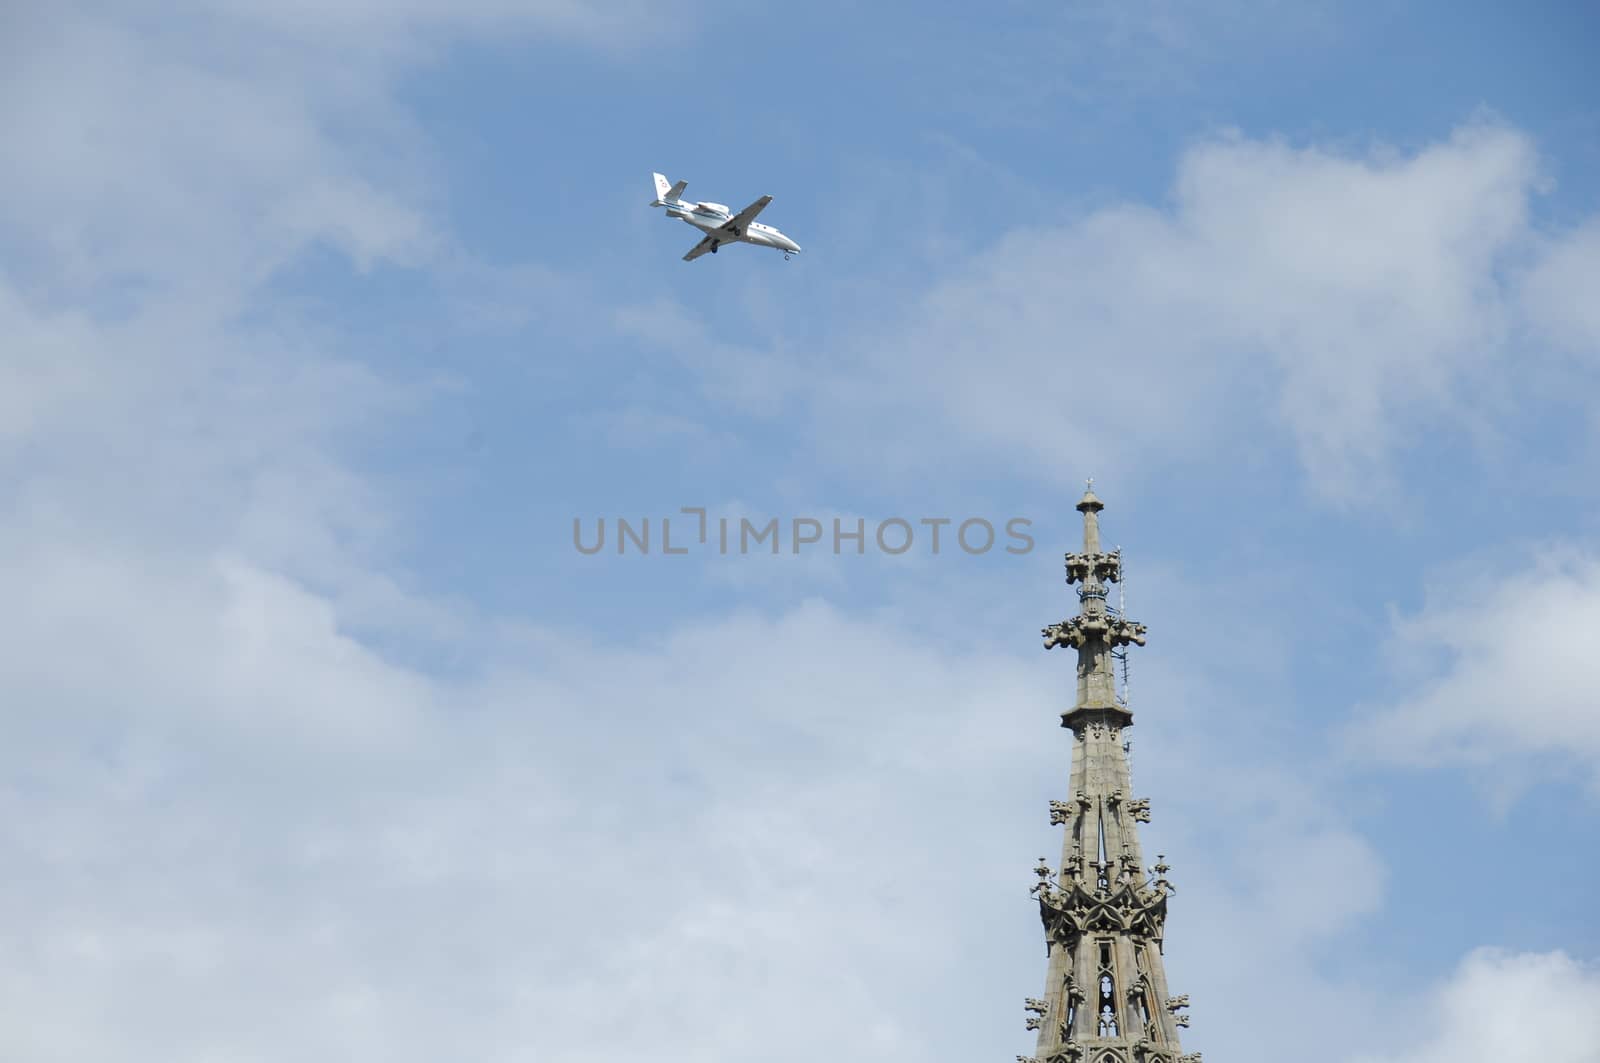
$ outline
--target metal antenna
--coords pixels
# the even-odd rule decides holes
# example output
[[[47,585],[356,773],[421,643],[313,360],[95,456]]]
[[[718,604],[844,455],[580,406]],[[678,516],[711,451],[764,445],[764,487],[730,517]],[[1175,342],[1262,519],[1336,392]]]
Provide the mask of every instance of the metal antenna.
[[[1129,686],[1129,654],[1125,646],[1121,658],[1123,689],[1123,708],[1129,708],[1130,695]],[[1125,595],[1126,577],[1125,562],[1119,564],[1119,576],[1118,580],[1119,602],[1118,610],[1121,617],[1126,620]],[[1120,544],[1116,549],[1120,562],[1121,558]]]
[[[1122,686],[1118,699],[1123,709],[1130,711],[1129,674],[1129,656],[1128,647],[1124,646],[1120,652],[1112,654],[1120,662]],[[1120,619],[1126,620],[1125,586],[1126,580],[1125,564],[1121,564],[1121,549],[1119,544],[1114,550],[1119,555],[1118,596],[1118,614]],[[1124,737],[1123,750],[1127,762],[1130,784],[1132,777],[1131,739]]]
[[[1120,664],[1121,678],[1121,688],[1116,697],[1124,709],[1129,709],[1129,694],[1128,649],[1125,645],[1121,650],[1111,650],[1111,657]],[[1118,603],[1116,611],[1119,618],[1126,620],[1125,593],[1125,568],[1119,563],[1118,588]],[[1120,559],[1120,545],[1113,549]]]

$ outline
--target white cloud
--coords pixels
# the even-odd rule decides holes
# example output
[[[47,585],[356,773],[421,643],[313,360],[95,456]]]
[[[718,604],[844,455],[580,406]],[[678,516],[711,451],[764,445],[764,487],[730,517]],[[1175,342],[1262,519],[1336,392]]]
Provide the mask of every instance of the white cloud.
[[[1526,277],[1524,291],[1525,308],[1536,326],[1566,349],[1593,359],[1600,358],[1600,301],[1595,298],[1596,285],[1600,280],[1600,220],[1591,220],[1578,229],[1549,241],[1545,254]]]
[[[1527,775],[1534,767],[1577,764],[1600,778],[1600,712],[1596,711],[1595,692],[1600,689],[1600,661],[1592,651],[1600,624],[1600,561],[1587,552],[1567,549],[1544,552],[1530,568],[1498,572],[1488,567],[1452,569],[1416,615],[1396,617],[1393,633],[1395,659],[1429,668],[1409,694],[1384,707],[1356,728],[1352,739],[1377,755],[1425,764],[1458,761],[1478,766],[1497,785]]]
[[[635,321],[669,335],[715,399],[775,410],[783,397],[806,397],[817,410],[820,444],[853,455],[869,425],[875,457],[886,467],[926,465],[1000,452],[1025,458],[1044,477],[1071,464],[1127,483],[1150,461],[1248,465],[1278,448],[1296,451],[1317,492],[1345,501],[1390,475],[1394,455],[1441,432],[1471,432],[1499,413],[1544,354],[1525,334],[1523,277],[1537,263],[1528,288],[1544,319],[1577,343],[1590,343],[1580,312],[1567,308],[1587,281],[1587,242],[1537,239],[1528,214],[1541,180],[1535,144],[1514,128],[1484,120],[1416,150],[1303,147],[1230,135],[1199,142],[1181,157],[1168,206],[1114,205],[1062,224],[1035,215],[902,309],[884,311],[840,352],[804,352],[804,373],[788,351],[729,352],[658,309],[639,309]]]
[[[1527,200],[1537,173],[1531,143],[1504,127],[1475,126],[1413,155],[1354,155],[1231,138],[1194,147],[1181,162],[1170,212],[1130,206],[1103,210],[1070,225],[1016,231],[916,307],[911,333],[872,352],[881,384],[890,377],[970,438],[1046,457],[1066,451],[1102,467],[1135,464],[1151,452],[1272,445],[1252,407],[1274,408],[1317,484],[1337,497],[1433,418],[1448,415],[1464,390],[1500,359],[1504,292],[1495,268],[1524,235]]]
[[[1159,596],[1167,619],[1135,667],[1134,788],[1152,799],[1152,823],[1141,831],[1145,854],[1166,853],[1178,891],[1170,904],[1165,953],[1171,991],[1190,994],[1192,1027],[1183,1034],[1184,1049],[1237,1060],[1271,1059],[1274,1046],[1303,1037],[1304,1001],[1314,1000],[1331,1012],[1380,1015],[1386,1011],[1380,987],[1328,964],[1384,905],[1388,878],[1383,856],[1344,819],[1344,806],[1330,796],[1341,784],[1312,759],[1270,737],[1271,725],[1260,718],[1274,684],[1247,672],[1263,663],[1243,664],[1223,685],[1205,668],[1173,657],[1172,643],[1180,627],[1190,655],[1206,660],[1210,646],[1187,633],[1209,622],[1225,644],[1269,645],[1250,630],[1261,622],[1248,608],[1218,610],[1217,602],[1172,573],[1157,578],[1145,573],[1143,602]],[[1307,1060],[1337,1060],[1338,1048],[1306,1045],[1300,1055]]]
[[[1484,948],[1469,954],[1450,978],[1414,1016],[1398,1037],[1405,1046],[1397,1051],[1351,1057],[1357,1063],[1501,1063],[1506,1060],[1533,1063],[1596,1063],[1600,1058],[1600,970],[1578,962],[1562,952],[1531,954]]]
[[[1063,671],[945,645],[896,624],[856,621],[819,602],[773,618],[748,614],[601,647],[553,637],[502,646],[499,667],[483,679],[444,685],[390,662],[341,633],[334,604],[281,577],[224,565],[157,570],[63,546],[59,561],[19,555],[5,575],[40,624],[6,631],[7,702],[49,710],[13,734],[2,845],[14,874],[1,901],[8,946],[0,977],[32,1019],[0,1034],[0,1053],[31,1059],[274,1059],[289,1055],[426,1061],[450,1050],[484,1060],[572,1060],[648,1047],[664,1060],[733,1060],[776,1022],[786,1031],[770,1049],[780,1059],[924,1058],[1025,1041],[1016,1007],[1044,972],[1025,885],[1038,842],[1060,843],[1044,821],[1044,800],[1065,785],[1067,745],[1055,724]],[[1378,883],[1369,852],[1285,778],[1265,804],[1228,760],[1175,741],[1171,765],[1158,765],[1157,824],[1146,843],[1180,855],[1171,949],[1182,949],[1208,1045],[1225,1044],[1275,994],[1330,989],[1301,952],[1370,909]],[[1348,904],[1278,904],[1280,868],[1311,869]],[[1232,995],[1267,960],[1278,973],[1274,988]],[[1224,817],[1240,826],[1239,838],[1219,846],[1203,826]],[[1205,790],[1213,800],[1184,811],[1176,794]]]
[[[106,309],[147,300],[151,288],[184,285],[192,298],[230,309],[240,283],[256,281],[313,242],[324,240],[363,265],[382,258],[412,259],[430,238],[416,195],[423,177],[406,154],[396,115],[373,89],[388,73],[365,54],[340,71],[302,51],[269,59],[270,49],[223,33],[206,49],[137,23],[60,8],[38,18],[10,73],[16,97],[32,103],[0,111],[0,134],[20,149],[1,180],[4,230],[35,254],[34,284],[40,290]],[[359,136],[340,128],[353,117]]]
[[[189,298],[232,310],[240,283],[257,282],[312,245],[329,246],[361,270],[378,263],[415,264],[448,251],[449,239],[430,220],[438,188],[412,116],[393,95],[402,78],[436,59],[448,42],[524,34],[573,38],[591,47],[629,47],[682,30],[682,9],[622,0],[603,3],[415,0],[399,5],[353,0],[320,3],[233,1],[181,6],[157,17],[129,5],[65,4],[40,7],[19,23],[6,51],[0,135],[12,149],[0,181],[0,239],[9,238],[38,292],[104,311],[139,304],[156,287],[183,285]]]

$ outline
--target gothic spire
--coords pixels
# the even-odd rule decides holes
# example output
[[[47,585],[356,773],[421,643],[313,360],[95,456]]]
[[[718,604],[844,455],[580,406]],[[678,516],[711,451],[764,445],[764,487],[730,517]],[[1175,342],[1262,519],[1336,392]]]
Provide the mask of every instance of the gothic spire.
[[[1047,939],[1048,967],[1045,997],[1026,1000],[1027,1028],[1039,1031],[1035,1057],[1018,1057],[1019,1063],[1199,1063],[1199,1054],[1182,1055],[1177,1029],[1188,1025],[1188,997],[1169,995],[1161,956],[1168,897],[1173,892],[1164,858],[1145,870],[1136,824],[1150,822],[1149,800],[1132,798],[1123,734],[1133,715],[1116,697],[1110,656],[1113,648],[1144,644],[1145,627],[1106,609],[1106,584],[1121,580],[1121,552],[1104,552],[1100,547],[1099,514],[1105,506],[1092,492],[1092,480],[1076,507],[1083,515],[1083,550],[1066,555],[1067,583],[1078,586],[1079,614],[1043,630],[1046,649],[1067,645],[1077,650],[1077,695],[1073,708],[1062,714],[1062,725],[1073,733],[1069,800],[1050,801],[1050,823],[1066,827],[1059,872],[1041,860],[1034,889]]]
[[[1084,710],[1102,710],[1122,713],[1124,725],[1131,723],[1132,715],[1117,701],[1111,650],[1132,643],[1143,646],[1146,627],[1107,612],[1107,583],[1121,579],[1121,551],[1105,552],[1101,551],[1098,515],[1105,505],[1092,492],[1092,480],[1075,508],[1083,514],[1083,551],[1065,555],[1067,584],[1079,584],[1080,614],[1043,629],[1046,649],[1068,645],[1078,650],[1077,699],[1073,710],[1063,715],[1063,726],[1073,726],[1070,718]]]

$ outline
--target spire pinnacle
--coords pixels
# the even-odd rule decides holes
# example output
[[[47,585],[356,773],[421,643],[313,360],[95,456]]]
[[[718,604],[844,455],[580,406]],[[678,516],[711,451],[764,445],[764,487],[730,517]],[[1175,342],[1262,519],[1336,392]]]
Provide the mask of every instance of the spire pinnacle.
[[[1145,626],[1106,609],[1107,583],[1121,580],[1121,560],[1119,552],[1105,553],[1101,551],[1098,515],[1105,505],[1093,493],[1091,479],[1076,508],[1084,515],[1084,543],[1082,552],[1065,555],[1067,583],[1079,585],[1080,614],[1043,629],[1046,648],[1068,646],[1078,650],[1078,696],[1073,709],[1063,715],[1063,726],[1070,726],[1082,711],[1108,712],[1127,722],[1132,715],[1117,701],[1111,654],[1130,643],[1144,645]]]
[[[1105,508],[1103,503],[1092,491],[1093,477],[1086,481],[1085,493],[1075,508],[1084,515],[1084,543],[1083,552],[1087,554],[1100,552],[1098,521],[1098,513]]]

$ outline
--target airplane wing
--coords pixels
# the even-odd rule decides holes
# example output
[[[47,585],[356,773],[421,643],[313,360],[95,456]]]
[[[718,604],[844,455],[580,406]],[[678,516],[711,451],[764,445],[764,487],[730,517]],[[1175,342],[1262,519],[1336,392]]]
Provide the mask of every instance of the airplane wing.
[[[740,211],[720,228],[737,236],[743,234],[748,226],[771,201],[773,197],[769,195],[764,195]]]
[[[691,261],[710,251],[715,242],[711,236],[707,236],[697,243],[688,253],[683,256],[683,261]]]

